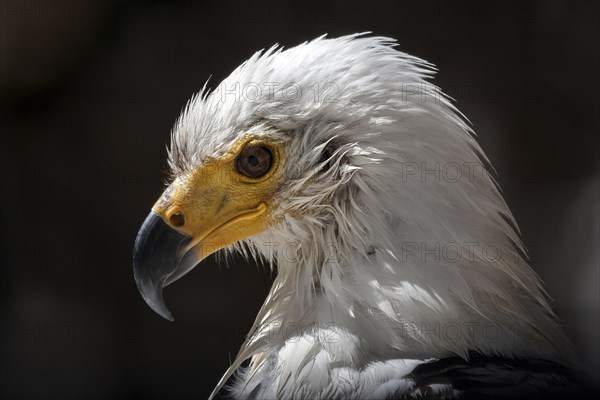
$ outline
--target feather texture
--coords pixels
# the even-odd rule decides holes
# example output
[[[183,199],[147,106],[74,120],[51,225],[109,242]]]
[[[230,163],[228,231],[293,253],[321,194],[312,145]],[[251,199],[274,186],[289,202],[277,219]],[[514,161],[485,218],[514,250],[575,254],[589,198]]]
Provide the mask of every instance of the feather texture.
[[[321,37],[287,50],[275,46],[252,56],[211,92],[206,87],[188,103],[173,130],[169,159],[173,176],[184,174],[223,152],[244,134],[268,135],[282,140],[286,145],[285,180],[277,194],[276,223],[267,231],[226,249],[265,261],[278,270],[276,280],[238,355],[214,392],[218,391],[246,359],[250,366],[240,373],[230,391],[238,398],[385,398],[414,393],[416,382],[409,375],[416,365],[431,359],[459,356],[467,360],[471,352],[489,356],[528,357],[575,365],[573,350],[549,306],[549,298],[535,272],[528,265],[514,219],[487,167],[487,159],[476,141],[468,122],[438,87],[429,82],[436,70],[430,63],[396,50],[393,39],[358,34],[332,39]],[[450,387],[440,385],[429,388],[442,396],[454,396]]]

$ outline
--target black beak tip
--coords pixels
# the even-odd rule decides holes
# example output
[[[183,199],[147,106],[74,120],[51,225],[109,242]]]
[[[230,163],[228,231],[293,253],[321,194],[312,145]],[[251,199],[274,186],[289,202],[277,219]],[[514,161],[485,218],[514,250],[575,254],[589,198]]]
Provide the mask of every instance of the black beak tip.
[[[144,297],[144,299],[149,306],[158,314],[169,321],[173,322],[174,318],[171,313],[166,306],[164,302],[158,303],[152,302],[154,301],[150,298]]]
[[[163,299],[162,291],[163,285],[159,285],[155,286],[151,285],[146,285],[140,284],[144,281],[138,278],[136,273],[134,271],[134,276],[138,290],[146,303],[150,308],[162,317],[172,322],[174,319],[171,313],[168,309]]]
[[[133,262],[134,278],[138,289],[144,300],[153,310],[164,318],[170,321],[175,320],[164,302],[162,292],[166,281],[177,269],[179,247],[190,238],[178,232],[168,226],[158,214],[152,211],[145,220],[137,235],[134,247]]]

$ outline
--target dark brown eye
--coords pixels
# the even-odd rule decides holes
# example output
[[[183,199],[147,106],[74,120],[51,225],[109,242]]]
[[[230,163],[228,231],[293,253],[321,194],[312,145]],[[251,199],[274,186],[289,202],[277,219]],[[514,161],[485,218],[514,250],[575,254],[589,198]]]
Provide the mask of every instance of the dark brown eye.
[[[241,152],[237,159],[237,168],[240,173],[252,178],[258,178],[266,174],[270,170],[272,163],[272,153],[267,147],[259,146],[254,147],[248,147]]]

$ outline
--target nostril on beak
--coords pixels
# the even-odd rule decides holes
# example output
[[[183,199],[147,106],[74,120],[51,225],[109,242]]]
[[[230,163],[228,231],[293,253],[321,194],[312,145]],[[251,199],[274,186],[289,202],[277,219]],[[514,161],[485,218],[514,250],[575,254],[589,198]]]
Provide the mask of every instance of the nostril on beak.
[[[185,223],[185,219],[184,215],[182,211],[177,211],[169,217],[169,221],[172,226],[177,227],[182,227]]]

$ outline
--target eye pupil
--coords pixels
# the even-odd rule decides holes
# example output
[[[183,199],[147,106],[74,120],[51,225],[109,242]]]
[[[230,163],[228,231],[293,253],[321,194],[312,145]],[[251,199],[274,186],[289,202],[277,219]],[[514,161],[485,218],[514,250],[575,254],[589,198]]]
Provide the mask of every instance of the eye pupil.
[[[249,147],[243,150],[238,157],[237,162],[237,168],[239,172],[246,176],[253,178],[258,178],[266,174],[270,169],[272,165],[272,154],[269,148],[262,146],[256,146],[252,147]]]

